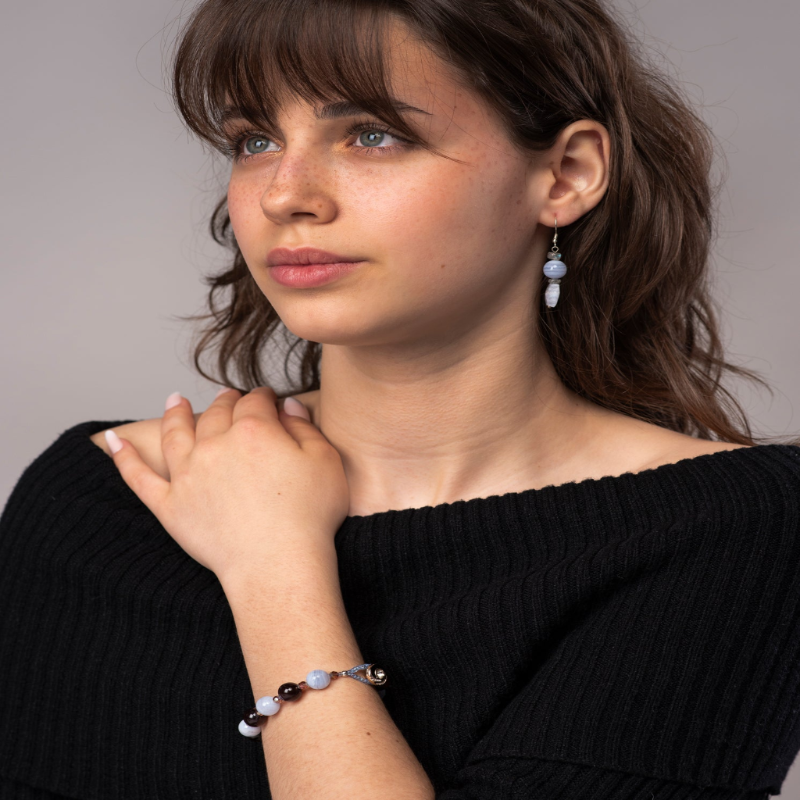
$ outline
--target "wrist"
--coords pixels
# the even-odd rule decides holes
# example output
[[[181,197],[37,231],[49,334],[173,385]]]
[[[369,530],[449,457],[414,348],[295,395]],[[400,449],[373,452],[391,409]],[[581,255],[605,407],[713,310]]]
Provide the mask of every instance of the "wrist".
[[[260,559],[250,559],[247,564],[230,569],[227,573],[217,576],[228,599],[260,597],[274,598],[279,601],[284,600],[289,592],[295,597],[302,595],[321,595],[340,594],[337,553],[331,541],[331,546],[320,549],[319,547],[272,553]]]

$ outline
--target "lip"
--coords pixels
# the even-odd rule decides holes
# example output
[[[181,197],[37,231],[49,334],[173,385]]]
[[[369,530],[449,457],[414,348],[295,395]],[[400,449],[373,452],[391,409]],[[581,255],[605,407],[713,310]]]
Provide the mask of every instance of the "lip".
[[[271,250],[267,257],[267,266],[272,267],[285,265],[302,266],[339,263],[353,263],[363,261],[361,257],[337,254],[312,247],[302,247],[294,249],[279,247]]]
[[[298,288],[311,288],[324,285],[336,280],[353,271],[365,263],[363,260],[358,262],[344,262],[320,263],[305,265],[277,265],[269,269],[269,274],[272,279],[283,285]]]

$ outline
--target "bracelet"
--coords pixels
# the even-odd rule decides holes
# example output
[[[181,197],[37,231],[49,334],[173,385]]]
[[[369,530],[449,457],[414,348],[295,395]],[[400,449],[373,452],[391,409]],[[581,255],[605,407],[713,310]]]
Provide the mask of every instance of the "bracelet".
[[[329,672],[319,669],[312,670],[306,675],[306,680],[298,683],[284,683],[279,687],[277,695],[261,697],[253,708],[248,710],[238,726],[239,731],[242,735],[252,738],[260,735],[263,720],[277,713],[283,703],[297,700],[306,689],[323,689],[329,686],[333,678],[350,677],[368,685],[381,686],[387,682],[386,672],[373,664],[362,664],[345,671],[335,671]],[[355,674],[362,669],[366,677]],[[383,696],[383,689],[379,692]]]

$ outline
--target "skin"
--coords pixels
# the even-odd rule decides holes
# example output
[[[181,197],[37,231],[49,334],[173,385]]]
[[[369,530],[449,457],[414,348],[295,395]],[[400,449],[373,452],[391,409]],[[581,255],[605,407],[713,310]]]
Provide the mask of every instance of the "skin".
[[[323,344],[320,390],[295,396],[308,407],[312,421],[342,456],[350,494],[350,516],[425,506],[643,470],[742,445],[696,439],[604,409],[575,395],[560,382],[536,329],[545,262],[556,218],[563,229],[596,206],[608,188],[610,135],[598,122],[583,120],[566,127],[551,150],[535,156],[515,150],[493,112],[399,24],[392,34],[392,70],[395,97],[430,113],[406,115],[428,140],[460,163],[405,144],[390,134],[344,133],[351,120],[316,120],[311,105],[289,98],[265,151],[231,167],[227,202],[236,238],[256,283],[294,335]],[[313,290],[287,287],[274,281],[264,261],[272,247],[309,245],[366,260],[358,270]],[[115,432],[133,442],[146,462],[164,478],[170,477],[160,448],[160,418],[119,426]],[[109,453],[102,431],[91,439]]]

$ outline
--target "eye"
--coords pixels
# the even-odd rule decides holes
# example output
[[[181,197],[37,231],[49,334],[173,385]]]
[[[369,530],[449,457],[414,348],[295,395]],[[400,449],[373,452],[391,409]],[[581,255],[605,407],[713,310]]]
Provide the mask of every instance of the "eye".
[[[413,143],[391,132],[389,128],[380,124],[364,122],[355,124],[346,130],[348,134],[359,133],[356,141],[360,146],[353,148],[358,150],[381,151],[374,155],[384,155],[387,151],[394,152],[412,147]],[[387,136],[401,143],[383,146]]]
[[[244,157],[255,155],[265,152],[270,152],[267,150],[268,144],[273,141],[267,137],[260,134],[252,135],[246,132],[237,142],[237,151],[244,147]]]
[[[380,123],[363,121],[354,123],[345,131],[348,136],[358,133],[357,144],[349,146],[355,150],[370,156],[374,155],[381,156],[412,148],[414,143],[394,133],[387,127]],[[246,130],[232,137],[232,143],[224,149],[229,158],[236,164],[247,162],[254,157],[261,154],[281,152],[277,149],[268,149],[270,144],[274,144],[274,140],[259,131]],[[384,145],[387,137],[400,143]]]
[[[224,134],[229,143],[223,145],[222,149],[226,156],[235,163],[245,162],[260,154],[277,151],[268,149],[270,143],[274,143],[272,139],[261,132],[250,130],[246,130],[236,133]]]

